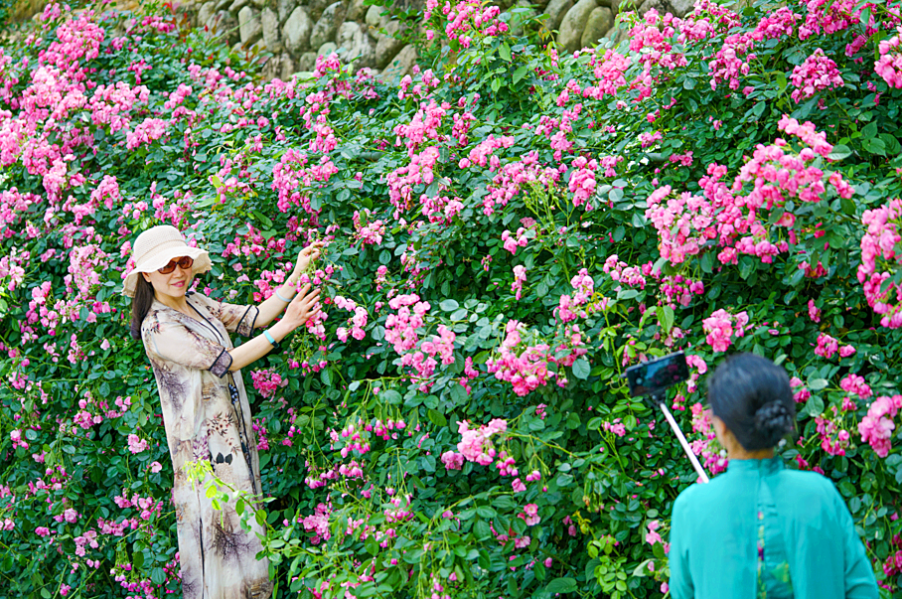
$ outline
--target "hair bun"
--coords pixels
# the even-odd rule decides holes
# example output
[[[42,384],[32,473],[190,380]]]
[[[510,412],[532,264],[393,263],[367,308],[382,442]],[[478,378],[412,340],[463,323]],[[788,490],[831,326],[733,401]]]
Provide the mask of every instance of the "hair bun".
[[[758,409],[755,414],[755,425],[763,438],[767,439],[770,446],[774,445],[784,436],[792,431],[794,427],[794,420],[792,415],[786,405],[780,401],[774,400],[765,404]]]

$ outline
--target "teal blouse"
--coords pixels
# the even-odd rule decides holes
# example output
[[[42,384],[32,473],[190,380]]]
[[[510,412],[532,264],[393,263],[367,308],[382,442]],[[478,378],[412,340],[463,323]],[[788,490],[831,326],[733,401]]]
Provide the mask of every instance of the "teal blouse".
[[[673,599],[878,599],[879,594],[874,574],[847,507],[830,480],[814,472],[786,470],[780,457],[761,460],[730,460],[727,472],[704,484],[694,484],[679,495],[674,505],[671,526],[669,559],[671,574],[669,586]]]

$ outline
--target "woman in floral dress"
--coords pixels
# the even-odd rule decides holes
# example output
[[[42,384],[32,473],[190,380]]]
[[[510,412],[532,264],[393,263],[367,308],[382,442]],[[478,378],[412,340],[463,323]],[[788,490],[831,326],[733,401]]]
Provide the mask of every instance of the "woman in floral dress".
[[[205,480],[192,485],[183,467],[189,462],[208,459],[216,476],[236,489],[254,494],[261,493],[260,470],[250,408],[240,370],[275,349],[283,338],[319,311],[318,292],[305,285],[296,296],[296,281],[311,260],[319,256],[319,242],[302,250],[293,273],[271,298],[254,307],[222,303],[188,291],[195,275],[212,267],[207,251],[187,245],[177,228],[158,225],[146,231],[137,238],[132,255],[135,265],[126,278],[123,292],[132,299],[131,335],[143,343],[157,382],[169,449],[175,474],[172,497],[176,511],[182,586],[184,599],[267,599],[272,591],[267,561],[255,559],[262,546],[256,534],[264,533],[254,520],[250,533],[242,529],[233,502],[215,511],[205,493]],[[288,306],[280,322],[236,348],[231,344],[230,332],[250,337],[255,329],[265,328]]]

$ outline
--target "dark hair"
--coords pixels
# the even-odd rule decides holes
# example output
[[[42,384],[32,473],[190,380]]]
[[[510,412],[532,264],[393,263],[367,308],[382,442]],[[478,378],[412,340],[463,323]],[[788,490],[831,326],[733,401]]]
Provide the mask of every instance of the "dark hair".
[[[795,419],[795,407],[788,376],[783,368],[764,358],[750,353],[733,355],[718,366],[708,384],[708,399],[713,413],[724,422],[745,450],[752,451],[772,448],[785,436],[794,431]]]
[[[141,328],[144,319],[149,311],[154,300],[154,289],[151,283],[145,280],[143,276],[139,273],[136,284],[135,296],[132,301],[132,309],[130,327],[130,333],[133,338],[137,340],[142,339]]]

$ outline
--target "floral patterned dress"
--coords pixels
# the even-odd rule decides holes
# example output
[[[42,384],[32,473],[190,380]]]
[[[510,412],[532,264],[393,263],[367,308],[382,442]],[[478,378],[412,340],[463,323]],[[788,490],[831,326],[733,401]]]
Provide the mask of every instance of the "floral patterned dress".
[[[185,299],[196,314],[193,319],[155,300],[142,325],[142,339],[158,385],[168,444],[175,473],[172,498],[176,510],[183,596],[187,599],[267,599],[272,593],[272,584],[268,576],[268,561],[254,558],[262,547],[255,533],[263,533],[255,521],[251,533],[243,530],[233,505],[224,505],[222,510],[214,510],[205,493],[205,484],[191,485],[183,468],[185,463],[202,459],[210,461],[217,477],[239,489],[259,495],[261,487],[259,463],[249,404],[240,372],[228,373],[232,360],[228,350],[233,348],[228,332],[250,336],[259,312],[256,307],[219,303],[200,294],[191,294]]]

